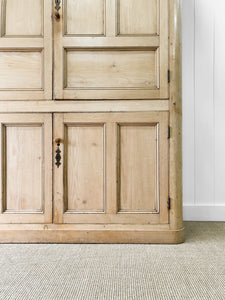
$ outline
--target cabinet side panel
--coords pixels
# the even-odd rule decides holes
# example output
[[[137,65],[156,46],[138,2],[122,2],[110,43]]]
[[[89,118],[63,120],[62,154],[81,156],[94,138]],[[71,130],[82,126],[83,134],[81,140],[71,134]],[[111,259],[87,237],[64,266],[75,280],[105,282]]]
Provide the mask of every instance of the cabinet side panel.
[[[182,199],[182,89],[181,50],[181,0],[171,0],[170,5],[170,57],[171,78],[170,89],[170,124],[171,128],[170,149],[170,194],[171,202],[170,219],[171,229],[179,229],[183,228]]]

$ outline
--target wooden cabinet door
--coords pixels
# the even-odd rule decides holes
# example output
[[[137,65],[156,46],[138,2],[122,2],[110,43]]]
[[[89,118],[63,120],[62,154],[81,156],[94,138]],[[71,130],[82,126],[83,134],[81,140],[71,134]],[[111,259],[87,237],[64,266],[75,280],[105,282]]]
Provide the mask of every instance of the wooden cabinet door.
[[[0,153],[0,223],[52,223],[52,119],[51,114],[37,114],[0,114],[0,122],[1,126],[0,137],[1,144]]]
[[[54,90],[56,99],[159,99],[168,98],[168,4],[168,0],[62,0],[62,6],[59,10],[61,17],[54,21]]]
[[[147,224],[168,223],[168,210],[167,206],[168,194],[168,112],[142,112],[138,113],[76,113],[54,114],[54,137],[55,141],[54,156],[59,152],[61,159],[55,160],[54,173],[54,223],[132,223]]]
[[[37,100],[52,99],[52,21],[51,17],[52,9],[52,2],[49,0],[0,0],[0,100]]]

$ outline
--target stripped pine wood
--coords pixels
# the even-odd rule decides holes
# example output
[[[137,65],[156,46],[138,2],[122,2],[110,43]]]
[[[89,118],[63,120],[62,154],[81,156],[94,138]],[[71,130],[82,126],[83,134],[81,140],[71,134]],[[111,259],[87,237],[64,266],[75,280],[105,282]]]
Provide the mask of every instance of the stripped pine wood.
[[[142,0],[138,1],[132,0],[117,0],[118,10],[118,33],[124,35],[157,35],[159,32],[158,23],[159,25],[159,15],[158,11],[159,7],[159,0]],[[143,7],[145,8],[143,11]]]
[[[52,121],[51,114],[0,114],[1,128],[1,134],[0,138],[1,144],[1,153],[0,157],[1,163],[1,172],[0,193],[1,197],[0,204],[0,223],[47,223],[52,221],[52,169],[51,146],[52,134],[51,125]]]
[[[170,67],[173,71],[170,86],[170,126],[171,130],[170,135],[170,149],[169,154],[170,158],[169,171],[169,184],[170,228],[175,229],[183,227],[182,206],[182,86],[181,82],[182,78],[181,59],[181,1],[177,0],[174,0],[170,8],[171,24],[170,22],[171,42],[171,46]],[[176,22],[171,21],[175,19]]]
[[[1,124],[0,171],[0,242],[40,242],[151,243],[179,243],[183,241],[182,205],[181,102],[181,0],[142,0],[138,2],[133,0],[75,0],[53,1],[37,0],[32,7],[33,0],[21,0],[21,7],[13,0],[1,0],[0,59],[0,120]],[[28,12],[35,8],[36,16],[31,21],[31,14],[24,15],[26,5]],[[54,92],[52,88],[52,78],[54,82]]]
[[[23,0],[19,1],[9,0],[0,0],[0,24],[1,28],[0,33],[0,100],[30,100],[52,100],[52,64],[50,63],[52,59],[52,32],[51,9],[51,1],[39,0]]]
[[[57,199],[56,216],[61,213],[60,220],[65,223],[94,222],[100,223],[109,222],[134,223],[138,222],[147,223],[168,223],[168,212],[167,208],[168,188],[168,150],[167,130],[168,113],[140,112],[142,113],[120,113],[68,114],[57,114],[55,120],[55,141],[62,140],[63,156],[63,167],[55,168],[55,197]],[[120,135],[117,126],[123,127],[123,123],[132,130],[133,147],[130,161],[126,164],[128,148],[131,148],[128,137]],[[133,184],[136,196],[126,192],[130,189]],[[109,162],[113,169],[104,168],[104,161]],[[140,165],[133,165],[134,158],[139,157]],[[117,167],[118,172],[116,179],[112,172]],[[148,129],[153,127],[153,135],[151,136]],[[118,150],[126,156],[118,157]],[[149,174],[149,168],[154,166],[155,166]],[[134,175],[133,179],[131,180],[129,173]],[[145,140],[149,140],[147,146]],[[123,195],[122,201],[119,195]],[[142,187],[144,191],[140,194]],[[124,209],[124,198],[126,204]],[[88,218],[85,212],[89,213]],[[146,168],[142,168],[145,163]],[[105,131],[103,136],[103,127]]]
[[[65,101],[61,102],[57,101],[4,101],[0,101],[0,111],[5,113],[12,112],[35,112],[33,111],[42,112],[53,112],[53,113],[70,111],[68,112],[99,112],[134,111],[138,112],[143,111],[169,111],[169,100],[137,100],[139,101],[133,100],[128,101],[124,100],[118,100],[115,105],[114,101],[77,101]]]
[[[41,90],[43,88],[42,83],[42,75],[43,71],[42,67],[43,61],[43,55],[41,51],[31,51],[27,52],[15,51],[5,51],[0,53],[0,75],[1,79],[0,84],[0,89],[27,89],[28,86],[31,89],[37,89]],[[20,74],[18,77],[18,70],[24,70]]]
[[[105,151],[104,124],[77,124],[69,124],[65,127],[64,138],[64,159],[66,165],[64,169],[66,195],[65,204],[65,210],[69,212],[76,211],[90,211],[103,212],[105,208],[104,207],[105,193],[104,189],[105,165]]]
[[[105,31],[105,0],[75,0],[77,1],[69,0],[65,0],[64,3],[64,14],[66,17],[64,20],[64,30],[65,34],[72,35],[103,35]]]
[[[94,88],[118,88],[122,89],[127,88],[156,88],[158,75],[155,71],[157,68],[157,60],[158,54],[157,50],[124,51],[111,50],[107,51],[103,49],[97,50],[92,49],[91,51],[74,51],[68,50],[65,55],[66,59],[66,88],[83,88],[87,87]]]
[[[98,0],[72,1],[66,0],[63,6],[63,18],[55,19],[54,38],[55,42],[54,57],[54,69],[56,70],[54,78],[54,93],[56,99],[75,99],[79,100],[86,99],[164,99],[168,99],[168,83],[167,79],[168,67],[168,37],[169,33],[168,26],[168,0],[161,1],[155,0],[148,1],[142,0],[136,6],[135,1]],[[78,20],[86,20],[87,10],[92,10],[92,14],[88,16],[88,20],[84,22]]]
[[[5,10],[3,13],[5,18],[5,22],[4,26],[6,31],[4,32],[5,36],[41,36],[43,33],[43,24],[42,20],[43,14],[43,0],[29,1],[31,0],[22,0],[18,1],[10,0],[5,0]]]
[[[6,167],[5,172],[6,178],[6,188],[5,192],[7,196],[5,200],[5,211],[8,212],[12,211],[17,212],[36,211],[43,212],[43,182],[42,183],[43,176],[42,172],[43,154],[43,147],[42,140],[43,136],[42,129],[42,124],[38,125],[33,125],[24,127],[20,125],[6,125],[4,134],[6,139],[5,150],[6,153],[4,158],[6,161]],[[30,200],[32,197],[32,203]]]
[[[142,124],[122,125],[119,125],[119,139],[120,149],[119,153],[120,175],[121,179],[120,180],[119,207],[119,211],[146,211],[158,211],[158,196],[159,192],[158,165],[158,124],[150,124],[148,125]],[[142,176],[143,172],[146,176]]]

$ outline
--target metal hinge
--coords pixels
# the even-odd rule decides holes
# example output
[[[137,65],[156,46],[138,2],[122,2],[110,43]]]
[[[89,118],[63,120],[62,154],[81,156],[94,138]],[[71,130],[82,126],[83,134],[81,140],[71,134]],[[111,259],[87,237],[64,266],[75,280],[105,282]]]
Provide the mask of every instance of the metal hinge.
[[[170,70],[168,70],[168,83],[170,83]]]
[[[171,198],[169,196],[168,198],[167,205],[169,211],[171,207]]]
[[[169,129],[171,129],[169,125],[168,127],[168,139],[170,139],[171,135],[171,130]]]

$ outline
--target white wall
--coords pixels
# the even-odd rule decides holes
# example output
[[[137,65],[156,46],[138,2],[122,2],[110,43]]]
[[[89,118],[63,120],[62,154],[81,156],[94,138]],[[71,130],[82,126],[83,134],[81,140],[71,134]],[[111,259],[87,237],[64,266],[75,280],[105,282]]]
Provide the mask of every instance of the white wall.
[[[184,213],[184,220],[192,220],[225,221],[225,0],[183,0],[183,191]]]

